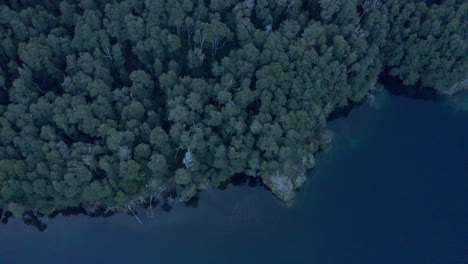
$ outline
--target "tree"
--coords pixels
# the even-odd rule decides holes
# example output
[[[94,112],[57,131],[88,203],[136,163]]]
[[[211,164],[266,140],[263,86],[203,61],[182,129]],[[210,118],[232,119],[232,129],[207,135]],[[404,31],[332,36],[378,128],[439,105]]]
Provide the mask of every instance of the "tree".
[[[149,169],[154,173],[152,174],[158,177],[158,178],[163,177],[166,173],[168,169],[168,165],[164,156],[160,154],[152,154],[150,160],[147,165]]]
[[[101,206],[107,210],[131,210],[164,190],[172,198],[176,194],[180,201],[188,201],[196,195],[197,190],[220,185],[238,172],[258,177],[281,198],[288,199],[304,181],[306,171],[315,165],[314,154],[332,138],[325,129],[327,120],[336,108],[364,99],[383,73],[399,78],[406,84],[417,84],[435,88],[434,92],[449,95],[467,88],[466,15],[467,1],[379,0],[289,0],[197,1],[133,0],[106,1],[16,0],[0,7],[0,202],[19,216],[24,212],[35,210],[47,213],[73,206],[81,206],[90,209]],[[279,192],[283,186],[287,192]]]
[[[181,168],[176,170],[174,179],[175,179],[176,184],[183,185],[187,185],[191,183],[191,175],[190,171],[186,169]]]
[[[135,120],[142,121],[144,120],[146,115],[144,106],[139,102],[137,101],[132,101],[132,103],[131,104],[124,107],[121,115],[121,119],[124,120],[130,120],[134,119]]]

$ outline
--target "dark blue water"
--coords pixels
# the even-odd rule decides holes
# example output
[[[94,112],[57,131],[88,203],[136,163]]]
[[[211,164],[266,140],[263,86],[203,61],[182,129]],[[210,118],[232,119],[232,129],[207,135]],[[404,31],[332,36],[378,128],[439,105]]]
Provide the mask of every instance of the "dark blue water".
[[[190,208],[178,203],[169,214],[161,211],[153,218],[141,217],[144,224],[140,225],[134,218],[121,214],[109,218],[71,217],[58,216],[48,222],[48,228],[42,233],[18,220],[0,226],[0,264],[31,263],[279,263],[362,264],[414,263],[460,264],[468,262],[468,112],[458,111],[444,102],[418,100],[382,94],[374,107],[364,105],[352,111],[348,117],[335,120],[329,126],[335,133],[335,139],[330,147],[319,155],[317,166],[300,192],[294,207],[288,208],[279,203],[268,191],[260,187],[230,186],[225,191],[211,190],[200,193],[199,208]]]

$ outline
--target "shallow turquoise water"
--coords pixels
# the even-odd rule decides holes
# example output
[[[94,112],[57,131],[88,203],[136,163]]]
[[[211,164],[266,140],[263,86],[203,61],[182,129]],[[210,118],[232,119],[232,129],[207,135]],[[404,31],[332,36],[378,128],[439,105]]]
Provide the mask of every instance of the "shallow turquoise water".
[[[198,208],[188,208],[178,203],[170,213],[159,211],[153,219],[141,216],[144,225],[140,225],[134,218],[121,214],[106,218],[92,218],[84,216],[58,217],[49,221],[47,229],[42,233],[18,220],[0,226],[0,264],[31,263],[294,263],[373,263],[426,263],[455,264],[468,263],[468,140],[468,112],[457,111],[445,102],[413,99],[385,94],[378,97],[375,108],[365,104],[352,111],[348,117],[335,120],[330,125],[336,136],[331,146],[319,155],[316,167],[298,196],[295,206],[291,208],[284,207],[263,187],[230,186],[225,190],[209,190],[201,193]]]

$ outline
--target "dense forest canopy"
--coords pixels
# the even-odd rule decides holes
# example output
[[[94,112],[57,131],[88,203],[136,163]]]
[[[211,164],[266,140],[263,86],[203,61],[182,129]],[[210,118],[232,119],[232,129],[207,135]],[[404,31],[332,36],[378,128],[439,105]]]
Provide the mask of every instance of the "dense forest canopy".
[[[436,1],[410,0],[48,0],[11,0],[0,3],[0,206],[19,216],[26,211],[38,211],[47,214],[73,206],[83,206],[91,212],[98,207],[116,211],[130,209],[138,203],[150,203],[163,192],[168,192],[187,202],[200,190],[212,186],[216,187],[240,173],[259,178],[282,200],[290,200],[305,180],[305,172],[315,165],[314,153],[330,140],[330,134],[324,130],[327,118],[334,109],[363,99],[374,87],[381,72],[400,78],[407,85],[418,84],[436,89],[442,93],[451,94],[467,86],[467,2],[460,0]]]

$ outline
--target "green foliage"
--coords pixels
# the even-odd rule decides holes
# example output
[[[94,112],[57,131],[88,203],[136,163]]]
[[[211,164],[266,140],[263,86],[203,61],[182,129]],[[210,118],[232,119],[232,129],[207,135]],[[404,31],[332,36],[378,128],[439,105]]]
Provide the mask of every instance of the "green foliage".
[[[467,3],[461,0],[438,1],[406,0],[383,1],[379,0],[291,0],[199,1],[189,0],[43,1],[8,1],[0,6],[0,171],[0,202],[17,216],[31,209],[47,213],[80,204],[125,209],[141,196],[151,197],[157,189],[175,190],[181,201],[188,201],[201,189],[210,185],[216,187],[238,172],[260,178],[280,195],[279,190],[290,192],[289,187],[298,188],[305,181],[304,173],[315,166],[314,154],[328,139],[324,130],[327,118],[335,108],[363,99],[382,72],[399,77],[406,84],[421,84],[451,95],[467,85],[466,19]],[[283,181],[284,189],[273,185]]]
[[[466,37],[468,2],[459,0],[443,1],[441,5],[430,5],[423,1],[401,1],[401,8],[397,9],[393,6],[388,6],[389,12],[388,21],[396,21],[391,28],[388,38],[393,41],[387,41],[384,50],[389,73],[402,79],[404,84],[413,85],[419,82],[424,86],[433,87],[442,92],[450,94],[454,93],[453,89],[458,82],[465,82],[462,88],[466,88],[468,76],[467,72],[468,64]]]

